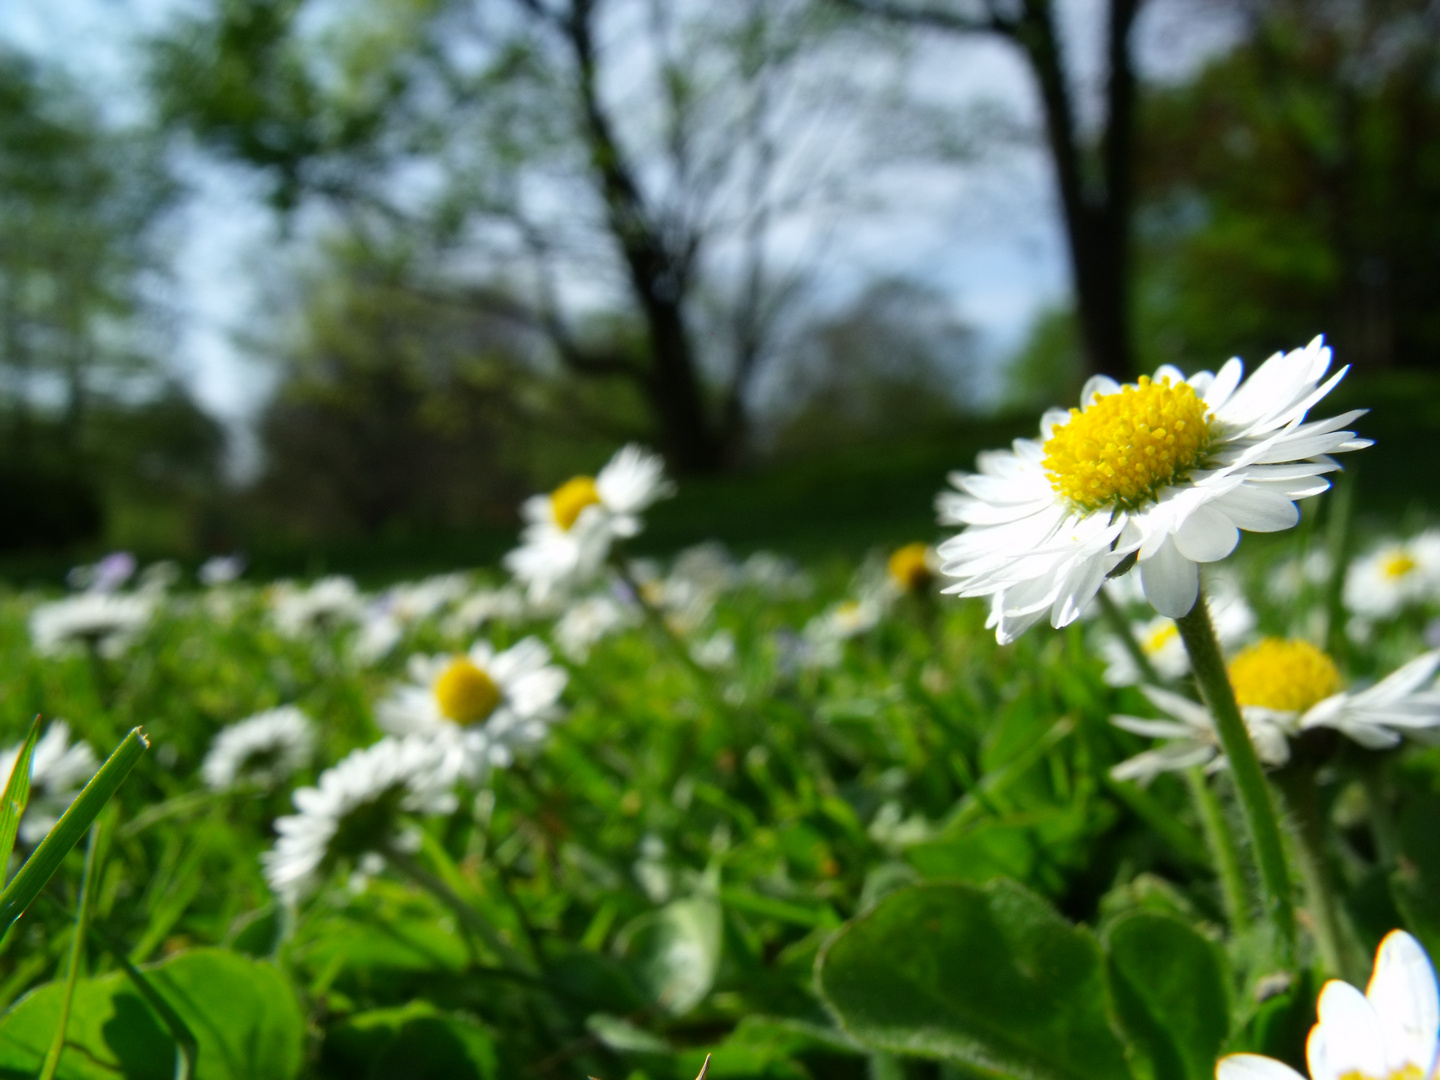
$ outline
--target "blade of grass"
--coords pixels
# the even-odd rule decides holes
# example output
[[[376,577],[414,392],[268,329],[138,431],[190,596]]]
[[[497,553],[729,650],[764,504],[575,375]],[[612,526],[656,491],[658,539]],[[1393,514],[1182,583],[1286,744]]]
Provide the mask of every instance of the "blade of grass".
[[[187,1080],[194,1075],[199,1049],[198,1040],[180,1016],[146,976],[131,962],[122,946],[112,937],[98,926],[91,926],[91,933],[123,970],[141,996],[157,1015],[176,1044],[176,1056],[174,1080]]]
[[[39,738],[41,718],[37,715],[12,769],[3,794],[0,798],[0,878],[4,874],[14,847],[20,821],[29,799],[34,751]]]
[[[0,894],[0,930],[7,930],[28,907],[58,868],[65,857],[92,824],[150,744],[138,726],[127,735]]]
[[[72,1001],[81,966],[88,922],[93,883],[97,875],[95,871],[100,844],[101,825],[97,821],[90,829],[83,872],[80,885],[78,905],[58,1023],[40,1073],[39,1080],[53,1080],[58,1068],[65,1044]]]

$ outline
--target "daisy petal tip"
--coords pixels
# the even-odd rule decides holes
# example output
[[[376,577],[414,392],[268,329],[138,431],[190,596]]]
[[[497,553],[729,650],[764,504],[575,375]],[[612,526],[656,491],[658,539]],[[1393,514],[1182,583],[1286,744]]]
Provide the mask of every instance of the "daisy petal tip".
[[[1305,1080],[1300,1074],[1288,1065],[1262,1055],[1252,1054],[1232,1054],[1222,1058],[1217,1062],[1215,1070],[1216,1080]]]

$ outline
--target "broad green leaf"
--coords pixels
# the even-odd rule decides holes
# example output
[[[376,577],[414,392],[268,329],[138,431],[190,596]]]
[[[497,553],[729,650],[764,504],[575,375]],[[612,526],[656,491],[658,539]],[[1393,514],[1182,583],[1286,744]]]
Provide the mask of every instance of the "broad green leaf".
[[[696,1006],[709,992],[718,969],[722,932],[722,913],[719,905],[712,897],[696,896],[672,902],[656,912],[646,914],[631,922],[617,938],[617,947],[622,957],[630,961],[635,978],[654,1002],[673,1015],[682,1015]]]
[[[26,909],[53,875],[69,852],[86,832],[147,748],[149,743],[139,727],[132,730],[106,761],[0,894],[0,933],[4,932]]]
[[[927,884],[892,893],[868,914],[848,923],[827,945],[818,963],[818,989],[845,1029],[862,1042],[877,1049],[937,1058],[1018,1080],[1129,1080],[1124,1048],[1110,1022],[1103,953],[1090,933],[1069,923],[1042,900],[1014,882],[997,881],[983,887],[960,884]]]
[[[1228,977],[1218,948],[1181,920],[1156,913],[1138,912],[1118,920],[1107,933],[1108,967],[1116,1013],[1134,1054],[1135,1073],[1149,1080],[1210,1080],[1229,1029]]]
[[[2,879],[13,851],[20,821],[29,799],[34,751],[39,738],[41,720],[37,714],[8,777],[4,791],[0,798],[0,879]]]
[[[289,981],[273,966],[220,950],[208,949],[186,953],[143,971],[152,987],[167,1001],[199,1043],[195,1080],[288,1080],[298,1074],[303,1060],[304,1019]],[[76,986],[66,1050],[56,1080],[114,1080],[118,1074],[130,1080],[171,1080],[177,1047],[162,1023],[122,971],[82,981]],[[35,1075],[60,1012],[62,985],[51,982],[27,994],[0,1018],[0,1076]]]
[[[321,1054],[326,1074],[365,1080],[498,1080],[499,1069],[494,1037],[472,1020],[443,1014],[427,1003],[415,1001],[406,1006],[360,1013],[328,1032]]]

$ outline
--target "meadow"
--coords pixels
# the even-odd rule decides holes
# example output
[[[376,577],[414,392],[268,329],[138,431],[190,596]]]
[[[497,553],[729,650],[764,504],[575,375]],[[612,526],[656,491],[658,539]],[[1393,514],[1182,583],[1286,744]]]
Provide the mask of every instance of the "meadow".
[[[1204,1080],[1223,1054],[1261,1053],[1300,1068],[1324,978],[1364,984],[1375,948],[1399,927],[1440,956],[1440,691],[1440,537],[1412,522],[1388,535],[1356,527],[1351,487],[1304,500],[1299,522],[1205,565],[1204,592],[1281,828],[1283,882],[1252,851],[1250,808],[1199,701],[1175,623],[1156,615],[1132,572],[1112,578],[1081,617],[998,644],[984,600],[945,596],[931,529],[846,562],[700,544],[663,558],[631,554],[648,501],[617,510],[603,546],[580,552],[563,589],[520,559],[364,589],[346,577],[265,581],[237,560],[211,560],[199,575],[117,554],[72,572],[69,592],[16,590],[0,597],[0,725],[13,762],[33,753],[28,808],[12,780],[0,825],[16,842],[15,867],[68,827],[73,846],[0,941],[0,1077],[395,1078],[583,1077],[691,1080],[711,1054],[708,1077]],[[607,497],[603,471],[543,495],[527,541],[538,559],[555,557],[534,529],[572,526]],[[54,823],[117,744],[136,761],[107,803]],[[20,871],[0,899],[0,912],[15,920]]]

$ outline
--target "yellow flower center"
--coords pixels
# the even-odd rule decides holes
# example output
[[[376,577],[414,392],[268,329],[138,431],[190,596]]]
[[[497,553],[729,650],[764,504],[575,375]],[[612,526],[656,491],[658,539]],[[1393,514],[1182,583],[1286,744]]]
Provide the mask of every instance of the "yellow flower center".
[[[1367,1074],[1357,1070],[1342,1074],[1338,1080],[1425,1080],[1423,1068],[1413,1064],[1408,1064],[1382,1077],[1371,1077]]]
[[[1143,652],[1148,656],[1158,653],[1167,645],[1178,637],[1179,633],[1177,624],[1172,621],[1168,620],[1145,636],[1141,643]]]
[[[600,504],[601,501],[594,478],[587,476],[576,476],[558,487],[551,495],[552,508],[555,520],[561,529],[568,531],[573,527],[583,510],[588,506]]]
[[[1381,568],[1382,575],[1387,579],[1396,580],[1406,577],[1418,568],[1418,562],[1407,553],[1400,550],[1389,555],[1382,561]]]
[[[894,551],[888,560],[888,571],[893,581],[904,591],[913,592],[918,591],[929,584],[933,576],[928,560],[928,549],[926,544],[917,542],[906,545]]]
[[[1303,712],[1341,689],[1341,678],[1335,663],[1326,653],[1305,641],[1267,638],[1239,653],[1229,665],[1229,673],[1238,703],[1242,706],[1252,705],[1285,712]]]
[[[494,711],[501,701],[500,690],[492,678],[483,670],[466,657],[458,655],[434,682],[433,691],[441,713],[458,724],[467,725],[484,722]]]
[[[1203,458],[1211,441],[1212,418],[1206,405],[1186,382],[1172,386],[1168,377],[1157,383],[1143,375],[1136,385],[1123,386],[1118,392],[1098,397],[1086,410],[1071,409],[1068,421],[1057,427],[1044,445],[1044,466],[1055,492],[1080,509],[1091,511],[1109,508],[1135,509],[1155,499],[1163,488],[1184,478]]]

